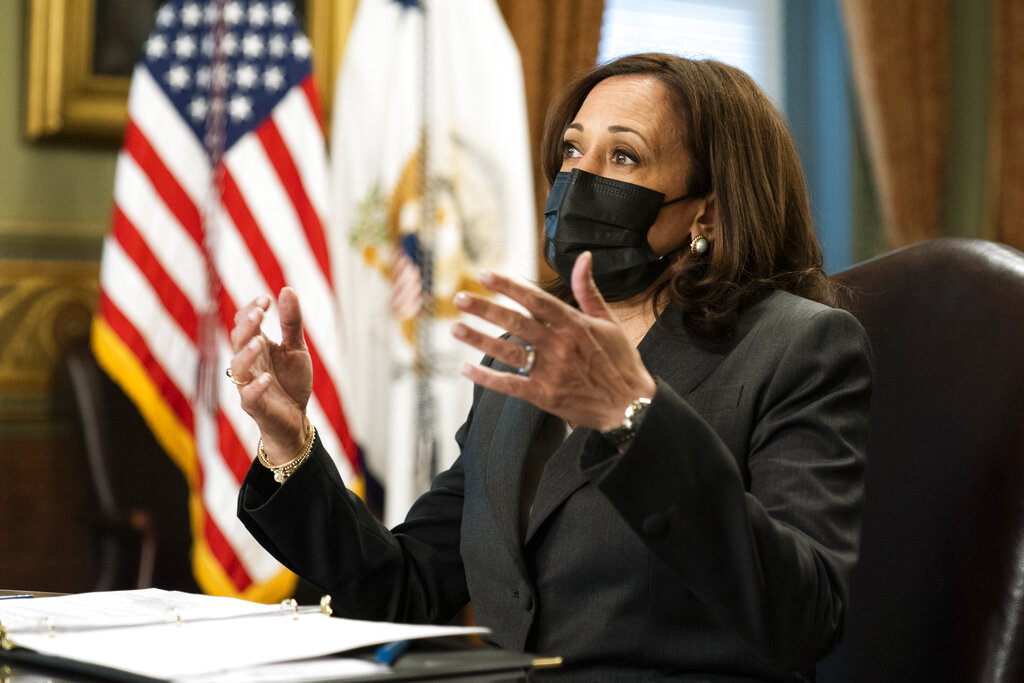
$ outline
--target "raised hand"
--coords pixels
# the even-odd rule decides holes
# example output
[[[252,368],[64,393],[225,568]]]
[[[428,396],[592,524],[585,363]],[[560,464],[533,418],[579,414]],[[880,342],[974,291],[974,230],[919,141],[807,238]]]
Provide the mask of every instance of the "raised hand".
[[[301,451],[305,438],[305,411],[312,389],[312,369],[310,356],[303,337],[301,308],[296,293],[288,286],[280,291],[278,303],[282,342],[278,344],[267,338],[260,329],[264,316],[270,305],[269,297],[260,297],[238,311],[230,337],[235,354],[231,362],[231,373],[238,387],[242,408],[255,420],[261,431],[265,452],[272,463],[281,464],[289,461]]]
[[[457,308],[501,327],[525,343],[489,337],[459,322],[452,326],[452,334],[458,339],[514,368],[525,368],[532,350],[533,362],[528,373],[501,372],[478,365],[462,364],[462,374],[481,386],[526,400],[545,411],[567,420],[570,424],[604,431],[618,426],[622,421],[625,408],[638,397],[653,397],[656,388],[635,347],[600,294],[590,275],[591,255],[586,251],[575,262],[571,286],[580,308],[576,309],[535,287],[489,272],[483,274],[479,281],[491,291],[502,294],[522,305],[530,316],[493,302],[461,291],[455,298]]]

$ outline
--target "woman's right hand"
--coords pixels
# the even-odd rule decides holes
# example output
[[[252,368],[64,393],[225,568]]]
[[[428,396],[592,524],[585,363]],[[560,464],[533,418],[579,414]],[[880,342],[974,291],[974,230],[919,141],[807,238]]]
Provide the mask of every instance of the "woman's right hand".
[[[299,455],[305,441],[305,411],[312,389],[312,363],[303,335],[301,311],[297,295],[291,288],[285,287],[279,292],[278,303],[282,342],[278,344],[268,339],[260,330],[264,315],[270,305],[269,297],[259,297],[237,312],[230,338],[235,353],[230,365],[233,378],[242,383],[238,387],[242,409],[253,418],[260,429],[265,453],[273,465],[284,464]]]

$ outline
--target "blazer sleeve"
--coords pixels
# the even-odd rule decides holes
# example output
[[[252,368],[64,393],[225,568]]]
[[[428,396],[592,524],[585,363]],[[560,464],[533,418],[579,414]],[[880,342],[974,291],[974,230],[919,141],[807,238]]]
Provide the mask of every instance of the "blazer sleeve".
[[[686,587],[768,661],[786,670],[810,667],[839,641],[851,572],[858,554],[869,401],[872,370],[868,340],[860,324],[846,312],[827,308],[797,325],[777,357],[767,359],[768,372],[758,388],[745,472],[719,436],[688,402],[662,381],[633,442],[622,456],[612,451],[597,433],[587,445],[580,465],[652,551],[677,571]]]
[[[243,482],[238,497],[237,515],[256,540],[282,564],[330,595],[339,614],[351,618],[418,623],[446,623],[469,601],[459,548],[463,493],[463,472],[461,460],[435,478],[430,490],[416,501],[404,522],[390,531],[374,517],[359,497],[347,489],[329,455],[318,438],[310,457],[283,485],[275,482],[270,472],[254,461]]]

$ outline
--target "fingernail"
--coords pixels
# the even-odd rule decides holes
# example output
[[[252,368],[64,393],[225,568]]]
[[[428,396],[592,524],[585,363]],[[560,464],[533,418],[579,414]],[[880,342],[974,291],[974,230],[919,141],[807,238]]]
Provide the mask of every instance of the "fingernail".
[[[469,299],[468,293],[464,291],[459,291],[453,298],[453,302],[457,305],[468,303]]]
[[[263,311],[258,308],[254,308],[249,311],[247,318],[252,322],[258,323],[263,315]]]
[[[263,308],[268,308],[271,304],[269,297],[265,296],[260,296],[257,300],[257,305]]]
[[[479,280],[483,285],[489,286],[494,283],[494,273],[489,270],[482,270],[479,276]]]
[[[268,386],[271,382],[271,376],[268,372],[264,372],[256,378],[255,382],[261,386]]]
[[[462,362],[459,366],[459,371],[463,376],[470,377],[471,371],[471,365],[466,362]]]
[[[258,351],[260,347],[260,343],[258,337],[253,337],[247,344],[247,348],[253,351]]]
[[[455,338],[462,339],[466,336],[465,326],[460,323],[454,323],[451,328],[451,333]]]

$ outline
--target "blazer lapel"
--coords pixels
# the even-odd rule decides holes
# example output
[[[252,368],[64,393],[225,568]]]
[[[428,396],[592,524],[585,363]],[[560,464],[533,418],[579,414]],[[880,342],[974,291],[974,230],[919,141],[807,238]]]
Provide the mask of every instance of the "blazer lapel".
[[[723,350],[709,350],[690,341],[681,335],[673,334],[673,330],[682,330],[682,314],[670,308],[663,317],[664,325],[655,324],[637,347],[649,372],[668,384],[681,396],[689,394],[718,366],[724,356]],[[593,430],[579,427],[568,437],[547,462],[538,488],[524,541],[525,546],[548,516],[554,512],[566,498],[588,481],[579,468],[579,458],[584,445]],[[539,423],[539,418],[530,427],[530,438],[536,433]],[[516,475],[521,475],[522,453],[517,456],[518,469]],[[510,511],[514,518],[518,507]]]
[[[725,355],[726,349],[722,348],[710,349],[700,346],[682,335],[682,314],[674,309],[669,308],[663,316],[663,325],[655,324],[637,347],[649,372],[665,381],[681,396],[689,394],[718,366]]]
[[[521,503],[521,487],[523,464],[529,446],[537,434],[545,413],[524,400],[508,397],[496,423],[487,458],[485,486],[488,498],[498,523],[499,531],[513,558],[521,556],[519,512]]]
[[[526,544],[543,521],[570,495],[587,482],[578,465],[580,454],[587,438],[593,431],[585,428],[576,428],[549,459],[545,465],[534,501],[524,542]]]

